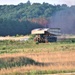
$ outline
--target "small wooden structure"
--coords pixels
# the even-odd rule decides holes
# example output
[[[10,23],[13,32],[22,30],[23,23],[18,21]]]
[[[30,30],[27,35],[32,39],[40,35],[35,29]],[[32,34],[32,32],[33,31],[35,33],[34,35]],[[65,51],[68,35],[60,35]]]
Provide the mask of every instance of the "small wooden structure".
[[[36,35],[34,39],[34,41],[43,42],[56,42],[57,40],[57,36],[60,35],[60,29],[58,28],[37,28],[39,29],[35,29],[31,31],[31,34],[35,34]]]

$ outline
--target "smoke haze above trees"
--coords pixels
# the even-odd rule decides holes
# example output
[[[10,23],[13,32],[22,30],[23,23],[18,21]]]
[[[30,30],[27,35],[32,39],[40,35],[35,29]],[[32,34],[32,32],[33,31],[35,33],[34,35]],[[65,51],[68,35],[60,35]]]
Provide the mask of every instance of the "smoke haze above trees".
[[[55,14],[53,14],[55,15],[51,17],[50,22],[50,26],[48,27],[55,28],[60,28],[63,34],[75,34],[75,6],[69,8],[67,8],[63,10],[59,11]]]

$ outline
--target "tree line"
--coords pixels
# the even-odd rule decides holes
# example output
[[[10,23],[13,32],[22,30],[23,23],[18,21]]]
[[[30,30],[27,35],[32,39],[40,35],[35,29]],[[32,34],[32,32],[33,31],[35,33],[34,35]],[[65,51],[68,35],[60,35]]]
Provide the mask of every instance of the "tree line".
[[[36,23],[34,23],[27,21],[23,21],[21,22],[17,20],[16,21],[14,20],[0,19],[0,36],[7,36],[8,35],[13,36],[18,34],[19,35],[25,35],[30,34],[32,29],[38,28],[42,27],[42,26]]]
[[[61,5],[54,5],[47,3],[43,2],[42,4],[38,3],[33,3],[32,5],[30,1],[27,1],[27,3],[21,3],[17,5],[0,5],[0,36],[13,35],[20,34],[24,34],[22,35],[28,34],[30,33],[32,29],[40,27],[44,27],[44,26],[48,25],[50,17],[56,13],[58,11],[63,10],[67,8],[71,8],[69,7],[65,4]]]

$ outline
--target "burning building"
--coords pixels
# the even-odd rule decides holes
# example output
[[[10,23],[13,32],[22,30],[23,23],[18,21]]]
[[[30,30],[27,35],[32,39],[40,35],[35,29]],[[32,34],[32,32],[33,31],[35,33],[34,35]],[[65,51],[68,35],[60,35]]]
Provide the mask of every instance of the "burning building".
[[[60,34],[60,29],[58,28],[37,28],[39,29],[35,29],[31,31],[31,35],[32,34],[36,35],[34,39],[35,41],[42,42],[56,42],[57,40],[57,36],[61,35]]]

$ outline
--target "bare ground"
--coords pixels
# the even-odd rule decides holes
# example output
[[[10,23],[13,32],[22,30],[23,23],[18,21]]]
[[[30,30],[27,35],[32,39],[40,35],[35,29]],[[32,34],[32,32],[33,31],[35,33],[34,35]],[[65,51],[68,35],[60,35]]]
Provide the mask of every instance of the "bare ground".
[[[0,37],[0,40],[16,40],[14,41],[25,39],[30,37],[28,36],[21,36],[17,37],[13,36],[14,37],[8,36],[4,36],[6,37]]]

